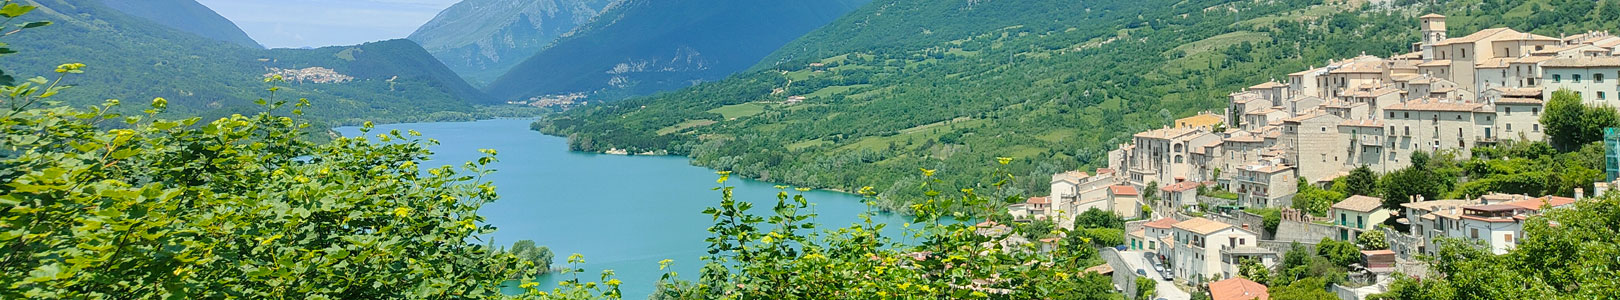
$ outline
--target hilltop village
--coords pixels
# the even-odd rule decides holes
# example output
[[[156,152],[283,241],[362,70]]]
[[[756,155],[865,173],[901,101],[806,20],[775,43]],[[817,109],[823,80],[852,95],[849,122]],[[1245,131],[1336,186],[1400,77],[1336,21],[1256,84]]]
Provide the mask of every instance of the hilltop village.
[[[1425,199],[1418,195],[1392,201],[1373,195],[1351,195],[1331,205],[1326,216],[1308,214],[1290,207],[1302,187],[1326,188],[1359,169],[1381,174],[1412,166],[1414,153],[1449,153],[1466,159],[1475,147],[1549,139],[1540,119],[1553,92],[1572,91],[1588,106],[1615,106],[1620,79],[1620,38],[1603,31],[1553,37],[1496,27],[1453,38],[1447,31],[1445,16],[1432,14],[1419,17],[1422,40],[1412,44],[1410,52],[1390,57],[1355,55],[1287,75],[1286,81],[1266,81],[1232,94],[1223,113],[1207,112],[1177,120],[1171,126],[1135,134],[1131,141],[1108,153],[1107,167],[1088,172],[1072,171],[1052,175],[1050,195],[1010,206],[1010,215],[1019,220],[1050,220],[1060,227],[1074,228],[1074,218],[1089,210],[1109,211],[1127,220],[1121,262],[1110,262],[1118,286],[1121,278],[1150,277],[1178,285],[1206,288],[1214,299],[1265,299],[1266,286],[1239,277],[1240,261],[1254,261],[1273,268],[1294,244],[1310,248],[1325,240],[1388,245],[1375,249],[1361,248],[1361,261],[1351,267],[1351,282],[1332,285],[1340,298],[1357,299],[1385,290],[1395,272],[1421,277],[1427,267],[1417,256],[1436,254],[1438,238],[1470,241],[1497,254],[1507,253],[1522,237],[1526,218],[1546,211],[1570,207],[1588,195],[1576,188],[1574,197],[1491,193],[1458,199]],[[1280,210],[1276,225],[1268,226],[1257,210]],[[1600,195],[1608,184],[1599,183],[1592,196]]]

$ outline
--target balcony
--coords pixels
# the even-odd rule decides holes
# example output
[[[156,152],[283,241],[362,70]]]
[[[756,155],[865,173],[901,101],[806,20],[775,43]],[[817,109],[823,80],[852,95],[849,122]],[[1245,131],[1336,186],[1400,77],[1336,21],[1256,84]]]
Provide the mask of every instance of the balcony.
[[[1478,143],[1494,143],[1498,142],[1498,137],[1494,136],[1476,136],[1475,139]]]
[[[1362,146],[1383,147],[1383,139],[1378,136],[1362,136],[1357,139]]]

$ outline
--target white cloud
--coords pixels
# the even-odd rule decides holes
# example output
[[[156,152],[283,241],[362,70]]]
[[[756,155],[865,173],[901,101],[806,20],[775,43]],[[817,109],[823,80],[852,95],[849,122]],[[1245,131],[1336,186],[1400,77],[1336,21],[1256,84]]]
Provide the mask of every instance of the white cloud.
[[[314,46],[348,45],[387,39],[403,38],[436,15],[440,11],[460,0],[196,0],[230,19],[260,43],[273,48]]]

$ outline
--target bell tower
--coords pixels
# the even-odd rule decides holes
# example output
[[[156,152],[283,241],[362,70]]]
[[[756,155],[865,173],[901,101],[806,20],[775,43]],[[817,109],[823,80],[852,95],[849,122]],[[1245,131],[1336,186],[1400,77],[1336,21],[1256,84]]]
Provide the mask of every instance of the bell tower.
[[[1434,46],[1447,38],[1446,17],[1438,14],[1429,14],[1420,17],[1421,23],[1422,42],[1421,43],[1422,58],[1424,62],[1435,60],[1435,53]]]

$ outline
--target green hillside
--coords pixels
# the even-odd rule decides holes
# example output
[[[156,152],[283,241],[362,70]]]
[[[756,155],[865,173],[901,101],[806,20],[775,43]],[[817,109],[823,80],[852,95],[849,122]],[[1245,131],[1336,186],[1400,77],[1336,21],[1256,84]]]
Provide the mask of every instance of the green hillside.
[[[839,17],[868,0],[793,0],[771,1],[736,0],[702,1],[683,0],[671,1],[629,0],[619,3],[566,37],[525,61],[487,87],[486,91],[497,98],[511,100],[541,95],[583,92],[598,100],[609,100],[687,87],[700,82],[718,80],[751,66],[786,43]]]
[[[613,1],[604,0],[463,0],[446,9],[407,38],[418,43],[471,83],[482,85],[492,81],[572,29],[587,22]]]
[[[895,0],[874,2],[786,46],[753,69],[724,80],[670,93],[570,111],[534,125],[545,133],[570,136],[573,149],[593,152],[617,147],[635,152],[662,150],[693,157],[696,164],[778,182],[848,190],[871,184],[890,195],[917,186],[918,168],[937,169],[945,181],[961,185],[982,181],[997,157],[1012,157],[1017,190],[1029,194],[1045,193],[1050,174],[1063,170],[1103,166],[1105,153],[1128,141],[1129,134],[1166,125],[1174,118],[1223,107],[1228,93],[1330,60],[1361,54],[1384,55],[1405,51],[1416,38],[1416,16],[1433,11],[1453,15],[1452,31],[1469,32],[1488,26],[1507,26],[1549,34],[1597,28],[1616,21],[1580,10],[1550,9],[1573,1],[1515,3],[1466,1],[1433,8],[1409,3],[1393,10],[1321,5],[1319,1],[1185,1],[1153,0],[1124,2]],[[888,206],[904,210],[906,199],[889,199]],[[806,96],[802,104],[784,104],[789,96]],[[764,107],[741,115],[739,105]],[[1494,14],[1507,18],[1475,18],[1470,16]],[[1540,7],[1541,14],[1519,14]]]
[[[259,44],[240,29],[237,25],[205,6],[192,0],[146,0],[140,1],[118,0],[105,0],[101,2],[109,7],[124,13],[143,18],[182,31],[221,41],[233,43],[252,48],[263,48]]]
[[[64,63],[84,63],[91,72],[67,81],[87,91],[60,99],[71,105],[97,104],[108,98],[144,101],[160,96],[169,100],[171,114],[214,117],[259,110],[251,100],[269,95],[262,79],[274,69],[326,68],[351,78],[344,82],[322,83],[292,79],[277,95],[281,99],[309,98],[319,109],[312,117],[337,124],[354,124],[367,120],[386,122],[471,118],[488,98],[470,86],[412,42],[400,40],[311,50],[269,50],[249,48],[181,31],[115,10],[93,0],[38,0],[39,9],[25,19],[53,21],[55,25],[12,35],[14,49],[38,54],[0,61],[0,67],[20,77],[50,74],[54,66]]]

